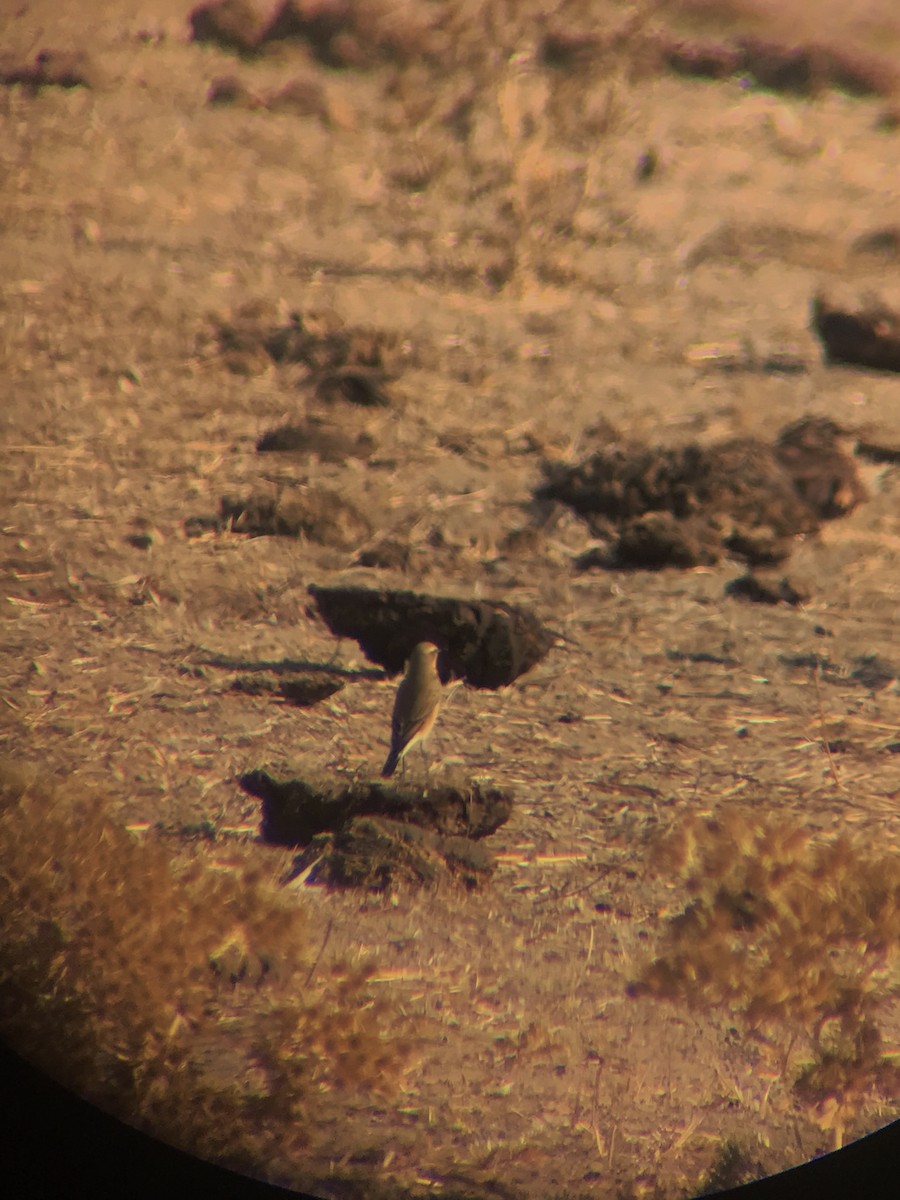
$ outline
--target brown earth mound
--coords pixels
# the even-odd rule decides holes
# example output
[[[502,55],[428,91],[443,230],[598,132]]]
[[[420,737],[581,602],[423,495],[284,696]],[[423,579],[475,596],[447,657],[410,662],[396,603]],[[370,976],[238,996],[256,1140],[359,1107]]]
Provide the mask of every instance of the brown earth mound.
[[[424,788],[413,785],[356,782],[343,787],[303,780],[278,781],[262,771],[253,771],[240,779],[245,791],[262,799],[262,836],[275,844],[307,847],[295,861],[291,877],[343,886],[362,886],[381,890],[394,882],[431,883],[450,872],[471,886],[494,869],[492,852],[477,843],[506,823],[512,810],[512,797],[503,791],[471,785],[464,789],[446,785]]]
[[[354,886],[380,891],[400,882],[415,885],[435,884],[449,874],[471,888],[490,875],[495,865],[494,856],[484,844],[464,837],[446,837],[416,825],[375,817],[356,817],[335,833],[318,835],[295,861],[292,877],[304,876],[308,881],[336,886]]]
[[[462,679],[475,688],[497,689],[508,685],[543,659],[553,644],[554,636],[531,611],[497,602],[443,598],[402,591],[375,591],[363,588],[324,588],[313,585],[308,589],[329,629],[337,636],[354,638],[370,660],[379,663],[392,675],[402,670],[415,644],[430,640],[442,648],[441,662],[453,678]]]
[[[836,304],[826,295],[818,293],[812,302],[812,328],[823,343],[826,363],[835,364],[851,364],[885,371],[900,372],[900,315],[886,306],[871,302],[853,309]]]
[[[343,462],[351,458],[368,458],[376,448],[375,440],[367,433],[349,433],[341,425],[316,417],[308,417],[300,423],[281,425],[264,433],[257,441],[256,448],[259,453],[279,452],[300,455],[315,455],[323,462]]]
[[[464,789],[444,784],[425,788],[412,784],[356,781],[348,786],[336,786],[330,781],[291,780],[279,782],[263,771],[254,771],[240,777],[243,789],[262,800],[262,835],[266,841],[283,845],[305,845],[318,833],[338,831],[356,816],[377,816],[417,825],[446,836],[463,836],[477,840],[493,833],[508,820],[512,807],[512,797],[498,789],[485,789],[473,784]]]
[[[345,0],[329,3],[305,3],[301,0],[214,0],[194,8],[189,17],[192,41],[211,42],[250,56],[279,41],[296,40],[305,43],[320,62],[332,67],[366,67],[382,57],[402,61],[424,53],[429,45],[430,22],[414,10],[406,12],[402,21],[397,20],[391,5],[356,5]]]
[[[774,446],[751,438],[734,439],[711,447],[658,448],[617,446],[597,452],[576,465],[548,463],[544,467],[546,481],[537,491],[537,500],[561,500],[585,519],[595,535],[609,541],[609,553],[583,557],[578,565],[615,565],[636,567],[689,566],[715,563],[727,552],[756,563],[779,561],[789,554],[791,537],[816,531],[821,521],[850,512],[866,495],[843,443],[843,432],[832,422],[809,417],[785,427]]]
[[[347,549],[356,546],[370,536],[371,528],[367,519],[352,503],[330,489],[288,488],[277,497],[251,496],[244,500],[222,497],[220,510],[222,521],[235,532],[255,536],[305,537],[317,543]]]

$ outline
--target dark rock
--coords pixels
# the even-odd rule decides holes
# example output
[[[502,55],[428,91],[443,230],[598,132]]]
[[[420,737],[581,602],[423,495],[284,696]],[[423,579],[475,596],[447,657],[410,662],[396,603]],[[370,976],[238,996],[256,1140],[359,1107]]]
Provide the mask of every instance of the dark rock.
[[[900,227],[893,226],[870,231],[858,237],[852,244],[851,248],[856,254],[877,256],[881,258],[894,259],[900,257]]]

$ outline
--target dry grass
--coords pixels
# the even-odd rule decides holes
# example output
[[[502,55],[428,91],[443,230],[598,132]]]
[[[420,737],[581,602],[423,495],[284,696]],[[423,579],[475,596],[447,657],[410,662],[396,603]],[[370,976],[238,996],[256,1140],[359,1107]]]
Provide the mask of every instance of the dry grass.
[[[3,945],[0,966],[3,1002],[0,1024],[4,1038],[67,1085],[125,1119],[195,1153],[252,1173],[267,1160],[271,1177],[283,1176],[296,1153],[328,1137],[341,1094],[395,1092],[410,1052],[412,1027],[387,1034],[388,1003],[371,993],[372,966],[334,963],[324,975],[316,972],[319,932],[311,930],[312,911],[284,898],[267,872],[237,853],[222,861],[198,849],[179,870],[161,844],[143,844],[108,819],[104,799],[67,788],[59,793],[5,765],[0,780]]]
[[[732,812],[715,821],[684,821],[656,853],[658,870],[683,877],[688,902],[682,913],[670,920],[661,953],[645,971],[634,991],[702,1007],[722,1005],[738,1018],[749,1035],[764,1035],[753,1044],[771,1058],[781,1076],[795,1077],[798,1060],[805,1060],[794,1086],[803,1101],[825,1116],[824,1128],[833,1128],[836,1148],[841,1145],[844,1127],[869,1095],[895,1096],[900,1081],[895,1056],[884,1056],[878,1021],[883,1010],[898,993],[898,947],[900,943],[900,865],[895,854],[876,855],[845,837],[814,843],[808,829],[787,821]]]

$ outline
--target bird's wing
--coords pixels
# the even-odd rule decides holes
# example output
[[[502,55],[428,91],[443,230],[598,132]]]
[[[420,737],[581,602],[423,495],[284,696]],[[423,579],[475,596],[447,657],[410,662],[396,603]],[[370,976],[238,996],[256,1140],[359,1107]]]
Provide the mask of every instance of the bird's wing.
[[[406,711],[406,696],[402,694],[402,684],[398,694],[398,699],[392,724],[392,737],[398,748],[404,746],[426,727],[434,716],[441,699],[441,685],[436,682],[435,686],[424,689],[414,698],[411,707]]]

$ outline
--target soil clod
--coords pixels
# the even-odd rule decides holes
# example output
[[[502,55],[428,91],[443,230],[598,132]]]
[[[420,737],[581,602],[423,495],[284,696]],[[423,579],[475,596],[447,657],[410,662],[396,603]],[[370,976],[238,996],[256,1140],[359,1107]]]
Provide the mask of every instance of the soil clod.
[[[375,440],[367,433],[349,433],[338,424],[315,417],[309,417],[299,424],[286,424],[265,432],[257,441],[256,448],[259,453],[274,452],[315,455],[323,462],[344,462],[350,458],[367,459],[376,448]]]
[[[222,360],[233,373],[251,375],[260,373],[275,364],[304,366],[308,373],[305,383],[311,386],[317,398],[327,402],[342,400],[363,407],[386,407],[394,403],[388,385],[399,376],[412,354],[397,332],[367,327],[346,325],[336,312],[313,310],[293,313],[288,323],[275,323],[270,307],[249,301],[227,319],[213,319],[214,337]],[[226,80],[223,96],[228,97],[235,91],[236,81]],[[250,103],[245,96],[241,103]]]
[[[858,477],[852,455],[851,440],[845,430],[826,418],[804,417],[784,428],[779,435],[775,448],[776,459],[790,477],[796,489],[820,520],[830,520],[847,514],[866,498],[866,492]]]
[[[358,588],[324,588],[313,585],[309,590],[327,626],[336,636],[354,638],[370,660],[379,663],[392,675],[402,670],[415,644],[430,640],[441,647],[441,665],[453,678],[463,679],[472,687],[494,689],[508,685],[543,659],[553,644],[555,636],[528,610],[498,602],[446,598],[409,592]]]
[[[255,53],[266,42],[283,39],[295,32],[293,4],[284,0],[213,0],[200,5],[189,14],[192,40],[198,42],[210,42],[246,54]]]
[[[337,493],[327,489],[309,489],[293,488],[284,490],[278,498],[251,496],[245,500],[223,497],[220,506],[222,520],[230,525],[233,532],[246,534],[253,537],[264,536],[305,537],[316,543],[346,549],[356,546],[371,536],[371,527],[365,516],[350,502]]]
[[[193,41],[212,42],[247,56],[259,54],[271,43],[288,40],[303,41],[320,62],[333,68],[370,66],[381,60],[403,61],[420,58],[432,48],[431,20],[412,11],[404,13],[404,20],[398,21],[388,5],[382,15],[376,6],[341,3],[305,3],[300,0],[210,0],[191,11],[189,18]]]
[[[389,407],[394,402],[386,385],[386,379],[383,373],[377,369],[355,366],[344,366],[324,373],[315,381],[314,390],[316,398],[329,403],[343,401],[362,407]]]
[[[751,602],[772,605],[783,603],[794,607],[804,603],[809,599],[808,593],[792,584],[785,576],[776,581],[764,579],[754,574],[747,574],[729,582],[724,589],[726,595]]]
[[[295,864],[295,875],[315,864],[311,878],[319,882],[382,888],[397,879],[420,883],[432,882],[448,871],[460,875],[471,886],[480,876],[493,870],[493,855],[478,841],[492,834],[510,818],[513,797],[497,789],[483,789],[474,784],[465,788],[357,782],[343,787],[303,780],[277,781],[262,771],[253,771],[240,779],[244,790],[262,800],[262,838],[278,845],[307,847]]]
[[[774,446],[752,438],[734,439],[708,448],[692,444],[679,448],[616,446],[598,452],[577,464],[544,464],[546,482],[537,490],[536,499],[562,501],[584,518],[593,533],[608,542],[608,552],[591,551],[579,560],[577,566],[689,567],[717,562],[727,552],[757,564],[781,561],[788,555],[792,536],[816,531],[820,522],[849,512],[866,496],[841,428],[821,418],[805,417],[784,429]]]
[[[379,540],[374,544],[363,549],[355,561],[353,565],[368,568],[375,568],[405,571],[409,569],[412,561],[412,552],[409,544],[388,537]]]
[[[0,84],[9,86],[20,85],[34,92],[49,86],[71,89],[77,87],[91,88],[97,85],[96,69],[85,54],[80,52],[42,49],[32,62],[23,64],[12,61],[0,61]]]
[[[884,306],[873,303],[853,309],[835,304],[822,293],[815,296],[812,305],[812,328],[823,343],[826,363],[856,365],[878,370],[895,372],[900,371],[900,314]]]
[[[757,85],[776,92],[814,96],[829,88],[838,88],[860,95],[892,96],[897,80],[896,69],[888,59],[856,53],[838,45],[785,43],[745,36],[724,42],[663,38],[657,41],[655,49],[659,62],[675,73],[717,79],[726,79],[742,73],[752,77]]]
[[[317,834],[339,830],[356,816],[377,816],[418,825],[444,835],[480,839],[493,833],[507,821],[512,809],[512,796],[497,789],[483,789],[475,784],[462,788],[446,785],[417,786],[413,784],[358,781],[343,787],[332,782],[300,779],[279,782],[263,771],[254,771],[240,777],[243,790],[262,799],[262,835],[266,841],[283,845],[305,845]]]
[[[435,883],[448,874],[455,876],[469,888],[475,887],[481,879],[493,871],[495,861],[491,851],[483,844],[464,837],[446,837],[415,825],[376,817],[356,817],[336,833],[318,835],[295,861],[292,877],[309,871],[309,882],[384,890],[394,883],[421,885]]]

